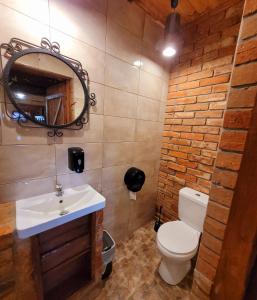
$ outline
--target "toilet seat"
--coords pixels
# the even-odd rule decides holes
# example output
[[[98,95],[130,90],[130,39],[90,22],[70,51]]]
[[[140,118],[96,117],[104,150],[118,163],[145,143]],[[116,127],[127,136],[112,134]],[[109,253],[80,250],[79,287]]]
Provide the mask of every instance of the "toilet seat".
[[[167,251],[172,254],[177,255],[187,255],[193,252],[197,249],[199,241],[200,233],[181,221],[171,221],[173,222],[168,222],[162,225],[159,229],[157,234],[157,238],[160,245]]]

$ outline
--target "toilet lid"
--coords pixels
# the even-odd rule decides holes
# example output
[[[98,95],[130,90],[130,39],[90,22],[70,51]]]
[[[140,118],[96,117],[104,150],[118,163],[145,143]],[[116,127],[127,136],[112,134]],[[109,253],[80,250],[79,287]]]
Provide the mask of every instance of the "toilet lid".
[[[171,222],[164,223],[158,230],[157,237],[159,242],[167,251],[179,254],[185,254],[189,253],[193,251],[197,248],[199,240],[200,233],[181,221],[175,221]]]

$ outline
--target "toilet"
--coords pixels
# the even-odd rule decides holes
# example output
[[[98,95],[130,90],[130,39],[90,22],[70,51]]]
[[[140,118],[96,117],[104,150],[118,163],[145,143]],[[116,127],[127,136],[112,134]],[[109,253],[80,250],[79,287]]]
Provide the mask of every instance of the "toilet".
[[[178,214],[180,220],[164,223],[159,229],[157,233],[157,239],[156,237],[157,246],[162,256],[162,259],[159,268],[159,273],[163,280],[169,284],[176,285],[183,279],[191,268],[191,260],[197,252],[200,236],[203,229],[203,225],[206,213],[208,199],[208,195],[186,187],[181,189],[179,192],[179,203]]]

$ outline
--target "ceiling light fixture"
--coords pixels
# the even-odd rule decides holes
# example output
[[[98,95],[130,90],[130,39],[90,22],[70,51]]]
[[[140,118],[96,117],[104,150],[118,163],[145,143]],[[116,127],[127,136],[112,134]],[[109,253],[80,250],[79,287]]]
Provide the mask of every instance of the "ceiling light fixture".
[[[170,14],[169,14],[166,20],[165,29],[165,34],[163,51],[162,52],[163,56],[167,57],[171,57],[175,55],[176,54],[179,43],[179,39],[180,21],[180,17],[179,13],[176,13],[175,10],[178,4],[178,0],[171,0],[171,6],[174,10],[175,11]]]

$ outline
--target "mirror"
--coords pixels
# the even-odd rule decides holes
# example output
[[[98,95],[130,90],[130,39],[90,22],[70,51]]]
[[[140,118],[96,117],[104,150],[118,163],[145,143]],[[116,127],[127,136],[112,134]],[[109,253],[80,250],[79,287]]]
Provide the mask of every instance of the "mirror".
[[[8,62],[4,72],[6,90],[8,96],[16,108],[12,113],[12,118],[22,120],[28,119],[33,122],[51,128],[63,128],[73,124],[80,120],[88,109],[89,97],[87,87],[78,69],[74,67],[72,63],[63,56],[44,50],[33,49],[20,52],[11,58]]]

